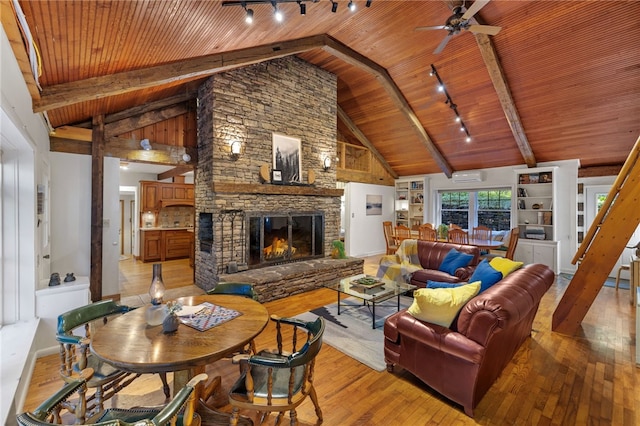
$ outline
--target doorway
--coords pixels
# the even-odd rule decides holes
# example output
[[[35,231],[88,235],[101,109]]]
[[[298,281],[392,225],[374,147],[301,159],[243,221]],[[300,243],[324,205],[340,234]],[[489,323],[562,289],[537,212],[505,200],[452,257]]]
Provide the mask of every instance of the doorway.
[[[585,185],[585,232],[589,229],[595,218],[595,217],[602,206],[611,188],[611,185],[593,185],[589,186]],[[609,273],[609,277],[615,278],[619,269],[622,264],[629,264],[629,259],[636,249],[625,248],[613,268]],[[626,246],[635,246],[640,240],[640,227],[638,227],[632,235]],[[629,279],[629,270],[623,270],[621,274],[622,279]]]

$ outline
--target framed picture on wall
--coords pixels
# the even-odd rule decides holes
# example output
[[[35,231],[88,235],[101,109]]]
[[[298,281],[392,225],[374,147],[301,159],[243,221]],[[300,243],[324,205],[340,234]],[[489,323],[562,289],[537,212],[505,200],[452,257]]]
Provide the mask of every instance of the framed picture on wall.
[[[273,155],[273,170],[281,170],[282,179],[282,183],[297,182],[301,182],[301,162],[301,139],[292,137],[276,133],[272,133]]]
[[[366,195],[366,215],[382,215],[382,195]]]

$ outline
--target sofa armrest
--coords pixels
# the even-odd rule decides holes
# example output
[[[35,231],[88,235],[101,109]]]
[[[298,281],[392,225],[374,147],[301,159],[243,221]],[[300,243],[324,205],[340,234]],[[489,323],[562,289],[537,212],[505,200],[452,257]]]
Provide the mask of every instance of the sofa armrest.
[[[410,339],[420,343],[422,345],[432,347],[433,349],[451,356],[476,364],[480,362],[484,353],[484,347],[474,341],[459,333],[438,325],[421,321],[413,317],[405,311],[397,317],[397,329],[401,339]]]
[[[468,280],[472,275],[475,270],[477,265],[467,265],[469,266],[459,268],[455,270],[455,276],[461,280],[459,281],[468,281]]]

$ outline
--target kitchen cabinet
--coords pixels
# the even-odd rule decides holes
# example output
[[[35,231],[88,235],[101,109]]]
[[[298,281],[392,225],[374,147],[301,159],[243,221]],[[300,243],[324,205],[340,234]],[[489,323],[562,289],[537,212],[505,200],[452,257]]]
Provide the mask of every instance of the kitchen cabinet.
[[[154,211],[158,208],[159,194],[159,190],[157,182],[152,182],[140,181],[141,189],[141,212]]]
[[[190,258],[191,242],[195,233],[185,230],[162,230],[164,241],[164,260],[183,258]]]
[[[141,254],[141,259],[143,262],[163,260],[163,238],[162,231],[158,230],[148,231],[144,229],[141,233],[141,245],[142,249]]]

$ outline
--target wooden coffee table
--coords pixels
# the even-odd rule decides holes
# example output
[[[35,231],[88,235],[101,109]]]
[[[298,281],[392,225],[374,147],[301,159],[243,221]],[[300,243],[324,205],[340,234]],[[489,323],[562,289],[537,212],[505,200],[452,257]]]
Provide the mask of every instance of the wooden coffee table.
[[[381,278],[372,277],[379,282],[371,286],[361,286],[353,283],[361,278],[370,277],[365,274],[360,274],[342,279],[337,283],[332,283],[325,286],[337,292],[338,298],[338,315],[340,314],[341,304],[341,295],[343,294],[363,300],[363,304],[371,307],[372,319],[372,328],[375,328],[375,309],[376,305],[397,296],[397,309],[400,310],[400,296],[417,288],[417,286],[404,283],[399,283]]]

